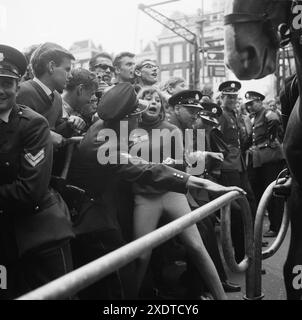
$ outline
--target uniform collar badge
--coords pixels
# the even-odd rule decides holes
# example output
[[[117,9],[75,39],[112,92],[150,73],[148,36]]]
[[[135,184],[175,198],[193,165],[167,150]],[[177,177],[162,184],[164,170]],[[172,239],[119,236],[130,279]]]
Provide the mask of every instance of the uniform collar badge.
[[[4,55],[1,51],[0,53],[0,61],[1,63],[4,59]]]

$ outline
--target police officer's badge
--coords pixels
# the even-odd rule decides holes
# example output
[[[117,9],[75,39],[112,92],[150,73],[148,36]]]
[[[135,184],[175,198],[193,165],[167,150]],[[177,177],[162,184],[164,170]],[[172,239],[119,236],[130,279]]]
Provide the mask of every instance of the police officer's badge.
[[[31,153],[26,153],[24,157],[25,157],[25,159],[32,167],[36,167],[45,157],[45,152],[44,147],[43,149],[39,151],[36,155],[34,155]]]
[[[235,88],[235,83],[231,83],[231,87],[234,88]]]
[[[212,111],[212,113],[216,114],[217,112],[217,108],[213,108]]]

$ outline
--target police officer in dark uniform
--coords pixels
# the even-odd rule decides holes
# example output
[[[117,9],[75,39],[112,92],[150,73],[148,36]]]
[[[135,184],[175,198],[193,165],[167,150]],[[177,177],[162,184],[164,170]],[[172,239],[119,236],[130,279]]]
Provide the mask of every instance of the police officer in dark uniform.
[[[198,126],[198,121],[202,118],[204,126],[207,122],[212,130],[206,130],[205,139],[205,150],[198,150],[196,142],[196,130],[194,130],[192,145],[192,149],[196,155],[200,155],[205,162],[205,169],[202,176],[210,180],[209,174],[214,175],[219,173],[222,162],[224,158],[224,153],[227,148],[225,144],[221,139],[221,132],[217,129],[213,129],[213,125],[218,125],[218,119],[221,114],[221,108],[215,104],[208,102],[200,102],[203,97],[201,91],[191,90],[183,90],[173,95],[169,100],[169,104],[172,108],[168,121],[177,126],[183,133],[184,138],[187,129],[196,129]],[[207,249],[213,260],[218,272],[224,288],[226,292],[240,291],[240,286],[229,282],[223,266],[219,252],[215,231],[211,218],[206,218],[196,224]],[[198,278],[198,273],[189,261],[188,268],[187,285],[191,292],[191,297],[197,294],[201,287]],[[198,190],[188,193],[188,199],[190,204],[193,208],[201,206],[210,201],[208,193],[204,190]],[[199,127],[205,129],[205,126]]]
[[[251,114],[252,126],[252,134],[250,143],[250,147],[247,153],[248,157],[249,171],[249,177],[257,202],[259,202],[265,190],[270,183],[275,180],[280,172],[285,167],[285,162],[281,144],[280,143],[277,138],[278,128],[281,125],[279,115],[272,110],[264,108],[263,103],[265,96],[258,92],[250,91],[245,94],[246,101],[245,103]],[[282,200],[279,198],[273,197],[269,203],[268,208],[270,224],[270,228],[264,235],[264,237],[276,237],[282,221],[283,207]]]
[[[219,124],[219,119],[222,114],[222,108],[215,103],[209,102],[201,102],[203,110],[199,112],[199,118],[201,119],[201,123],[198,127],[205,130],[205,147],[206,151],[212,153],[212,157],[207,160],[206,164],[205,173],[206,177],[217,182],[221,174],[221,169],[222,163],[224,159],[227,155],[229,151],[227,146],[224,140],[221,132],[218,128]]]
[[[19,81],[26,70],[27,64],[25,57],[17,50],[8,46],[0,45],[0,265],[4,265],[7,269],[8,281],[8,290],[0,290],[0,298],[8,299],[15,298],[71,271],[72,265],[69,241],[73,234],[70,223],[66,216],[64,203],[58,195],[48,189],[52,164],[52,146],[49,127],[46,119],[26,106],[16,104],[16,97]]]
[[[256,202],[248,177],[246,166],[242,155],[242,151],[241,147],[242,141],[240,134],[241,130],[240,131],[241,126],[240,122],[242,119],[238,117],[236,106],[237,103],[238,93],[241,88],[240,82],[234,81],[226,81],[219,86],[219,90],[221,93],[222,106],[223,112],[219,120],[221,132],[229,150],[229,152],[225,158],[222,165],[221,172],[220,183],[227,186],[232,185],[240,186],[242,188],[247,192],[247,196],[251,209],[252,215],[255,216],[256,212]],[[237,201],[233,202],[231,207],[232,217],[231,216],[232,224],[231,231],[235,254],[236,261],[241,261],[244,257],[244,234],[241,210],[243,210],[242,209]]]

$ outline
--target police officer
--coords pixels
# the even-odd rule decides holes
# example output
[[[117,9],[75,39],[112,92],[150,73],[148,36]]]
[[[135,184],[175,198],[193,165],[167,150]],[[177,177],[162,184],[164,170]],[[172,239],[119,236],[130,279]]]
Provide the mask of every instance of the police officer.
[[[215,103],[209,102],[201,102],[203,110],[199,112],[199,117],[201,122],[198,127],[205,130],[205,146],[207,152],[211,152],[212,156],[206,163],[205,172],[209,179],[219,179],[221,173],[221,169],[222,163],[224,159],[227,155],[229,151],[227,146],[223,139],[222,132],[218,129],[219,123],[219,119],[222,113],[222,108]]]
[[[272,110],[264,108],[263,103],[265,96],[258,92],[250,91],[245,94],[246,101],[245,103],[251,114],[252,126],[252,131],[251,144],[248,152],[249,168],[249,176],[252,187],[256,197],[257,202],[259,202],[265,190],[270,183],[275,180],[285,164],[284,157],[281,145],[277,138],[278,128],[281,125],[279,115]],[[275,237],[279,230],[281,224],[283,209],[282,201],[278,198],[273,197],[269,203],[268,208],[270,227],[263,237]]]
[[[0,298],[11,299],[34,289],[72,270],[72,264],[69,244],[69,240],[73,235],[70,224],[65,214],[63,202],[59,197],[48,189],[52,164],[52,145],[48,123],[45,118],[29,108],[16,103],[16,97],[19,81],[26,71],[27,63],[22,53],[11,47],[4,45],[0,45],[0,265],[6,266],[8,278],[8,290],[0,290]]]
[[[226,81],[219,86],[219,90],[221,93],[222,106],[223,112],[219,120],[220,124],[220,128],[229,151],[222,164],[221,170],[220,183],[227,186],[234,185],[242,187],[247,193],[247,198],[249,202],[253,216],[255,216],[256,210],[256,205],[255,198],[248,179],[247,171],[242,154],[241,143],[242,145],[242,138],[240,134],[242,125],[240,122],[242,119],[238,117],[236,105],[237,105],[238,92],[241,88],[240,82],[234,81]],[[241,208],[238,202],[233,202],[231,207],[232,217],[232,226],[231,230],[233,243],[235,251],[235,257],[237,261],[241,261],[244,257],[244,239],[243,226],[241,212]]]
[[[183,133],[184,139],[186,130],[191,129],[196,129],[198,125],[198,120],[203,119],[204,123],[208,123],[211,127],[218,124],[218,119],[221,114],[221,108],[215,104],[200,102],[203,97],[202,92],[195,90],[183,90],[173,95],[169,100],[169,104],[172,108],[170,113],[169,122],[177,126]],[[206,150],[199,150],[196,141],[196,130],[194,130],[193,140],[190,149],[191,147],[193,164],[195,160],[194,154],[200,160],[205,161],[205,168],[204,172],[200,172],[203,176],[214,169],[214,165],[220,167],[224,157],[223,152],[225,145],[221,140],[219,145],[217,141],[219,135],[221,138],[221,133],[215,134],[208,134],[206,131],[205,139]],[[224,288],[226,292],[236,291],[240,291],[240,287],[227,281],[227,277],[220,258],[215,231],[211,218],[205,218],[197,224],[199,231],[207,249],[212,258],[217,269]],[[188,199],[191,207],[198,207],[210,201],[208,193],[204,190],[196,190],[188,194]],[[198,275],[194,267],[192,268],[189,260],[189,275],[186,282],[190,291],[198,293],[200,285],[198,281]],[[213,150],[209,147],[209,143],[213,146]],[[215,147],[212,140],[216,140]]]

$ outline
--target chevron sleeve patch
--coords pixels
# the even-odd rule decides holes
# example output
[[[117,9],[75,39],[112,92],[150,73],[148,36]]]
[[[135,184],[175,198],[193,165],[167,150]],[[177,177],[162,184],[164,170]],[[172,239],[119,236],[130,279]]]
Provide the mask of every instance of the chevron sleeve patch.
[[[31,153],[26,153],[24,157],[25,157],[25,159],[32,167],[36,167],[45,157],[45,151],[43,147],[36,155],[34,155]]]

